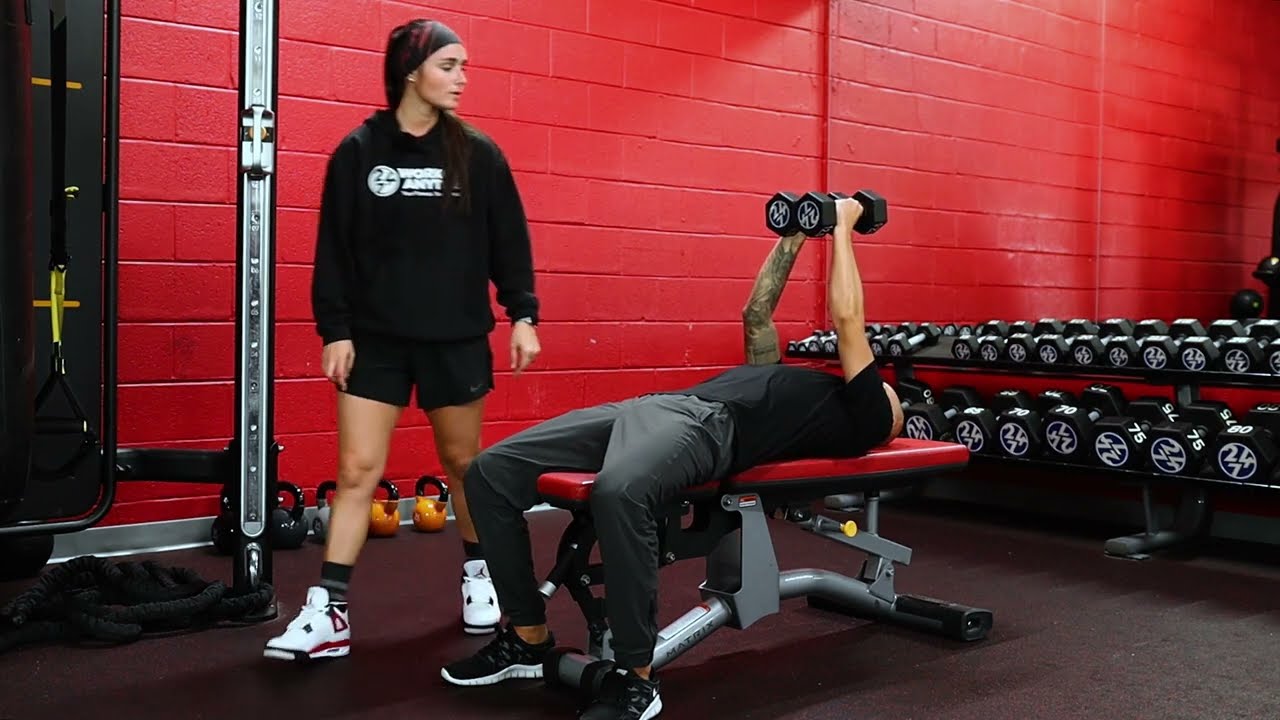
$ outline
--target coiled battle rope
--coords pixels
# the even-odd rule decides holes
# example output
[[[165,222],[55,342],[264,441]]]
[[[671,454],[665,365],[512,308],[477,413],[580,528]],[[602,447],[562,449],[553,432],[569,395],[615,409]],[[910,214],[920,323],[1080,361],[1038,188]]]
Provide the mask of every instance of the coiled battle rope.
[[[65,642],[84,641],[112,644],[130,643],[149,635],[206,629],[221,623],[233,623],[273,602],[274,592],[268,583],[245,595],[231,595],[224,582],[203,580],[193,569],[164,567],[153,561],[110,563],[96,556],[83,556],[49,568],[32,587],[0,608],[0,654],[21,646],[44,642]]]

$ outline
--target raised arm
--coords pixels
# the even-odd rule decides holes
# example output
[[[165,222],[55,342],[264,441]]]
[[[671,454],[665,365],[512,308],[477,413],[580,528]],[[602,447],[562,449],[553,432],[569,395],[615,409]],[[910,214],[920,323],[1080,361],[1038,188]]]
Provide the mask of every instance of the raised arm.
[[[781,350],[777,331],[772,317],[805,238],[803,234],[797,233],[780,238],[765,260],[757,276],[743,311],[744,347],[747,364],[755,365],[778,363],[781,358]]]
[[[875,360],[865,333],[865,308],[862,284],[852,247],[853,228],[863,211],[862,206],[854,199],[839,199],[837,203],[837,224],[832,234],[831,262],[827,284],[829,312],[838,338],[838,351],[844,378],[849,381]]]

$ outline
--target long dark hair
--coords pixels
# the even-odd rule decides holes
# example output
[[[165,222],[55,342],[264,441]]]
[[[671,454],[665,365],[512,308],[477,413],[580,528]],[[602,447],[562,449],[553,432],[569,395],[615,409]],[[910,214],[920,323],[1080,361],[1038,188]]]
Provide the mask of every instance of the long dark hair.
[[[438,120],[443,136],[445,155],[444,179],[442,189],[445,209],[449,209],[458,200],[463,214],[470,211],[470,196],[469,167],[471,151],[471,138],[478,133],[471,125],[447,110],[438,109]],[[393,29],[389,35],[384,56],[384,86],[388,108],[393,114],[401,103],[405,89],[405,77],[416,67],[404,67],[413,60],[405,60],[411,56],[409,48],[415,29],[424,30],[430,25],[430,21],[418,19],[401,25]],[[451,191],[456,186],[460,194],[456,199]]]

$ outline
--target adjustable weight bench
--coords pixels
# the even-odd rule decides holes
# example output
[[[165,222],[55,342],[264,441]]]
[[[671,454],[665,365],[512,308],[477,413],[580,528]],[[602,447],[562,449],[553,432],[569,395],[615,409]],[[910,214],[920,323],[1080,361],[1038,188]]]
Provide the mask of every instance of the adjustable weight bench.
[[[658,632],[652,665],[655,670],[666,665],[714,631],[726,625],[741,630],[778,611],[782,600],[805,596],[810,606],[861,618],[883,620],[963,641],[983,640],[993,624],[992,612],[918,596],[898,594],[894,587],[894,564],[909,565],[912,550],[877,534],[880,492],[914,485],[923,478],[964,468],[968,461],[968,448],[959,444],[899,438],[858,458],[801,460],[764,464],[718,482],[687,489],[660,520],[659,567],[684,559],[706,557],[706,580],[699,587],[704,601]],[[588,625],[588,650],[557,648],[544,663],[544,679],[595,696],[614,666],[603,597],[595,597],[591,587],[604,584],[604,567],[590,559],[596,541],[588,501],[594,479],[593,473],[551,472],[540,476],[537,489],[545,503],[572,511],[572,519],[560,538],[556,563],[539,591],[548,599],[563,585],[582,610]],[[780,510],[787,519],[819,535],[863,551],[867,556],[856,578],[824,569],[804,568],[780,572],[766,520]],[[865,499],[865,528],[814,514],[810,507],[826,498],[860,493]]]

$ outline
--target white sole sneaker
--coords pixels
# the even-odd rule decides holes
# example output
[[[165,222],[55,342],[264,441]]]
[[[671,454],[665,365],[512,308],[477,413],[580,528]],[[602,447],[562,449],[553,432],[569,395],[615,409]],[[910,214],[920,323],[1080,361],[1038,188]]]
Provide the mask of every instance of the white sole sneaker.
[[[473,625],[464,623],[464,632],[469,635],[486,635],[495,633],[499,628],[499,624],[487,625]]]
[[[265,647],[263,656],[267,658],[289,661],[295,661],[312,659],[333,658],[347,656],[350,652],[349,643],[337,646],[327,647],[322,646],[310,651],[295,650],[273,647]]]
[[[515,665],[509,666],[498,672],[491,675],[477,678],[467,679],[455,678],[448,673],[447,669],[442,668],[441,673],[442,678],[452,684],[460,686],[479,686],[496,684],[503,681],[515,679],[543,679],[543,666],[539,665]]]

